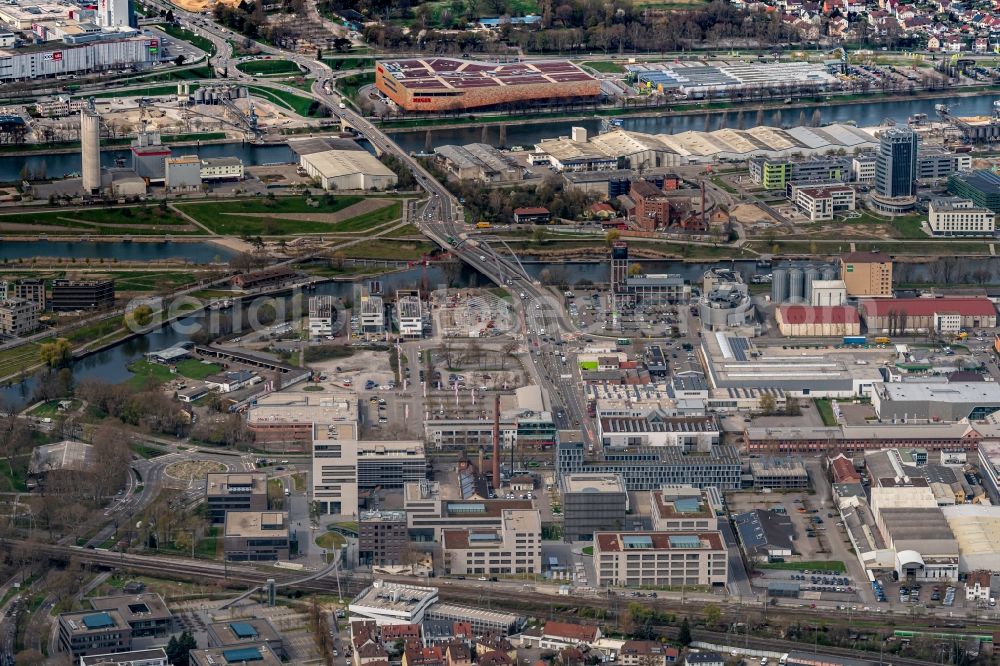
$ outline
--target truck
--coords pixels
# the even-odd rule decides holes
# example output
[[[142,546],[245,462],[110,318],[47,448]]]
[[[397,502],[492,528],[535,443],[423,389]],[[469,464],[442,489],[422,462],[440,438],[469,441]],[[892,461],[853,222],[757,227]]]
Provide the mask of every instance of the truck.
[[[476,224],[476,228],[479,229],[487,229],[491,228],[491,223],[486,221],[481,221]]]
[[[864,345],[866,342],[866,336],[845,336],[843,339],[843,345]]]
[[[875,338],[874,341],[877,344],[889,344],[891,341],[889,337],[884,336],[880,336]]]

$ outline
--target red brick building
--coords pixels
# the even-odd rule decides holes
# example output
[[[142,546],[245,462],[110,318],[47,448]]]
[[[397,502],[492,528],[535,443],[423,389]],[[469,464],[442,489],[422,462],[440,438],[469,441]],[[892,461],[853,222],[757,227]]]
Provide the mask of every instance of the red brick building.
[[[671,205],[669,199],[665,193],[653,184],[643,180],[638,180],[631,183],[629,195],[635,203],[634,214],[636,225],[640,230],[651,231],[668,227],[671,220]]]

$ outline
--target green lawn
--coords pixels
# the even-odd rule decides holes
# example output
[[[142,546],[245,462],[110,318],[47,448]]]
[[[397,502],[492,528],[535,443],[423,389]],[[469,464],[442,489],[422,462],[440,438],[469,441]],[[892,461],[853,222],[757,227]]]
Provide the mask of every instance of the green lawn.
[[[40,418],[51,418],[57,416],[62,413],[59,409],[59,400],[50,400],[41,404],[31,412],[32,416]],[[74,399],[70,401],[74,404],[67,411],[72,412],[78,409],[82,405],[81,401]]]
[[[140,387],[147,386],[149,380],[162,384],[180,377],[198,380],[202,380],[211,375],[219,372],[223,369],[220,365],[212,363],[203,363],[196,359],[185,359],[176,364],[177,373],[172,373],[169,366],[158,363],[141,360],[136,361],[129,365],[128,369],[134,376],[129,381],[134,386]]]
[[[194,273],[168,272],[146,273],[132,273],[124,272],[110,272],[115,281],[116,291],[153,291],[168,290],[172,291],[195,282],[199,279],[199,275]]]
[[[0,223],[29,225],[39,228],[4,231],[12,235],[25,234],[36,235],[48,226],[68,228],[95,235],[152,235],[202,233],[172,210],[163,211],[157,206],[135,206],[127,207],[56,210],[43,212],[4,214],[0,215]]]
[[[21,345],[0,351],[0,377],[4,377],[13,375],[28,367],[38,363],[39,358],[38,354],[39,350],[39,345],[33,342]]]
[[[172,24],[163,24],[158,27],[168,35],[177,39],[188,42],[203,51],[210,55],[214,55],[215,51],[214,45],[210,39],[200,36],[189,30]]]
[[[316,545],[327,550],[328,559],[334,551],[342,547],[346,542],[346,538],[342,535],[336,532],[329,531],[317,536],[315,540]]]
[[[624,67],[621,63],[613,61],[582,61],[577,64],[593,69],[595,71],[602,73],[622,73],[625,71]]]
[[[350,99],[357,99],[360,88],[369,85],[374,84],[375,78],[374,73],[363,73],[337,79],[335,84],[338,90],[345,96]]]
[[[63,336],[68,339],[71,344],[78,345],[87,342],[91,342],[110,334],[122,328],[123,324],[123,316],[114,316],[74,330]]]
[[[326,58],[321,61],[335,71],[342,71],[355,69],[374,68],[374,59],[370,58],[347,57],[345,58]]]
[[[760,569],[793,570],[793,571],[806,570],[821,570],[842,573],[846,572],[846,567],[843,561],[830,560],[832,561],[814,561],[786,562],[762,564],[755,565]]]
[[[281,90],[273,90],[256,86],[248,86],[248,89],[255,95],[293,112],[300,116],[307,117],[314,117],[319,115],[317,111],[318,107],[314,106],[315,101],[311,98],[305,97]]]
[[[298,65],[291,61],[279,59],[261,59],[243,62],[236,65],[237,69],[247,74],[254,75],[272,75],[277,74],[300,73]]]
[[[286,219],[282,219],[282,214],[311,213],[333,213],[364,200],[360,195],[334,196],[332,203],[324,204],[320,198],[320,205],[316,207],[308,206],[304,197],[280,197],[270,200],[260,198],[241,201],[192,203],[177,204],[175,206],[218,234],[243,236],[324,233],[365,229],[374,224],[400,217],[400,205],[398,201],[389,207],[335,223]],[[265,214],[270,217],[249,217],[240,214]]]
[[[838,424],[837,420],[834,414],[830,400],[826,398],[817,398],[814,401],[825,426],[837,426]]]
[[[12,472],[10,464],[6,461],[0,461],[0,489],[9,492],[27,492],[25,471],[22,467],[16,466]]]

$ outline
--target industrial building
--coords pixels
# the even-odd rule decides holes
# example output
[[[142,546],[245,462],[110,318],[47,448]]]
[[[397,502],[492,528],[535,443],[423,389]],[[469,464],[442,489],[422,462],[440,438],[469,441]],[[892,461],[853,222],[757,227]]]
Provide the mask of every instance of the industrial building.
[[[695,531],[700,532],[718,530],[718,519],[707,490],[690,486],[666,485],[650,492],[652,525],[654,531],[665,532]]]
[[[165,158],[165,185],[167,190],[175,192],[186,191],[196,191],[200,189],[202,184],[201,175],[201,160],[195,155],[183,155],[185,156],[169,157]]]
[[[563,475],[560,484],[563,512],[563,539],[568,542],[592,539],[594,532],[605,530],[620,530],[626,528],[626,515],[629,503],[627,490],[621,476],[612,474],[594,474],[579,473]]]
[[[748,512],[735,515],[733,519],[744,552],[748,560],[759,562],[769,562],[790,557],[796,553],[794,542],[796,537],[794,526],[787,515],[770,510],[755,509]]]
[[[989,170],[977,170],[952,175],[948,182],[948,192],[954,196],[972,201],[976,207],[989,209],[996,213],[1000,213],[1000,175]]]
[[[876,414],[883,422],[954,422],[966,419],[974,421],[979,420],[1000,409],[1000,386],[997,382],[976,381],[942,383],[894,382],[876,383],[871,394],[872,404]]]
[[[509,509],[524,509],[529,510],[533,508],[531,500],[485,499],[463,499],[460,492],[425,479],[406,483],[404,487],[404,508],[411,538],[417,541],[440,541],[442,530],[452,528],[492,529],[501,527],[502,511]]]
[[[133,171],[148,182],[163,182],[166,174],[166,158],[171,156],[172,152],[170,147],[162,144],[160,133],[143,130],[139,132],[136,138],[131,141],[130,148],[132,167]]]
[[[0,48],[0,81],[25,81],[46,77],[53,77],[107,71],[117,69],[148,68],[160,62],[161,52],[161,40],[149,34],[141,34],[130,36],[126,33],[98,33],[95,41],[84,41],[91,36],[65,37],[62,43],[51,42],[17,48]]]
[[[744,430],[744,446],[750,455],[767,453],[774,454],[801,453],[842,452],[849,454],[860,451],[895,448],[907,449],[918,447],[932,451],[973,450],[979,445],[981,455],[1000,434],[994,431],[996,427],[983,424],[953,423],[949,424],[941,423],[903,424],[898,422],[860,425],[816,426],[812,427],[800,426],[779,427],[775,426],[747,426]]]
[[[501,524],[499,528],[486,530],[481,528],[458,528],[442,530],[442,550],[445,572],[449,575],[483,575],[536,574],[541,572],[541,524],[538,510],[520,510],[506,509],[501,512]]]
[[[376,62],[375,85],[380,92],[405,111],[450,111],[558,100],[592,99],[600,95],[600,82],[568,60],[497,63],[438,57],[416,59],[385,60]]]
[[[992,503],[1000,506],[1000,441],[976,442],[976,458],[984,486]]]
[[[709,382],[713,389],[736,388],[778,389],[791,397],[848,397],[865,395],[874,383],[883,379],[878,367],[868,362],[856,363],[865,359],[848,349],[805,351],[798,349],[788,349],[777,345],[757,346],[751,338],[720,332],[702,336],[701,349]]]
[[[594,536],[595,587],[680,587],[688,585],[709,586],[723,586],[727,583],[728,553],[721,532],[598,532]]]
[[[227,511],[223,530],[225,558],[230,561],[288,561],[291,543],[288,513],[273,511]]]
[[[375,580],[354,598],[347,607],[352,620],[372,620],[378,625],[421,624],[427,610],[438,601],[438,589],[434,587],[427,587]]]
[[[236,157],[220,157],[216,158],[201,158],[200,176],[202,181],[239,180],[243,180],[244,176],[244,166],[241,160]]]
[[[956,333],[962,328],[991,328],[996,326],[997,312],[992,302],[986,297],[946,297],[942,298],[916,298],[865,300],[860,302],[859,309],[870,333],[891,335],[912,332]]]
[[[861,320],[856,308],[847,306],[824,306],[782,305],[775,309],[775,320],[782,335],[789,337],[831,337],[858,336],[861,332]]]
[[[845,284],[847,295],[851,297],[885,298],[892,296],[892,261],[889,256],[876,252],[853,252],[840,257],[839,275]]]
[[[996,213],[988,208],[977,207],[972,200],[954,198],[952,199],[936,199],[931,201],[928,207],[928,224],[933,234],[943,236],[993,236],[995,231]]]
[[[702,326],[708,331],[754,325],[756,312],[749,289],[738,272],[727,271],[725,275],[714,281],[710,289],[705,289],[697,304]]]
[[[771,286],[771,302],[776,305],[784,303],[799,304],[807,304],[811,301],[814,284],[834,280],[837,274],[836,268],[830,265],[788,266],[773,268]]]
[[[324,190],[384,190],[394,187],[398,180],[396,174],[371,154],[362,150],[333,150],[301,155],[300,163],[310,177],[318,179]]]
[[[50,302],[51,309],[55,312],[69,312],[78,310],[97,309],[105,309],[114,306],[115,288],[113,280],[83,280],[53,279],[52,284],[52,296]]]
[[[672,63],[644,63],[627,65],[626,70],[640,89],[662,93],[678,93],[690,98],[699,99],[709,96],[727,96],[731,91],[757,88],[771,88],[777,80],[790,86],[807,86],[812,90],[838,87],[837,78],[822,64],[803,62],[748,62],[744,61],[726,62],[680,61]]]
[[[846,283],[842,280],[813,280],[811,284],[810,303],[813,307],[837,307],[845,305],[847,301]]]
[[[821,155],[842,150],[872,150],[877,144],[873,136],[851,125],[834,124],[819,128],[797,127],[788,129],[760,126],[745,130],[725,129],[708,132],[689,131],[676,134],[646,134],[617,129],[590,138],[584,129],[568,137],[543,140],[534,146],[537,152],[548,156],[550,163],[559,170],[583,171],[587,170],[648,169],[698,163],[716,163],[720,161],[744,161],[754,157],[780,158],[795,155]]]
[[[226,473],[209,473],[207,477],[205,495],[209,516],[212,523],[224,525],[227,511],[264,511],[268,508],[267,485],[267,476],[262,471],[236,474]]]
[[[358,528],[358,557],[360,566],[377,567],[406,565],[409,539],[406,515],[405,511],[379,510],[362,512],[359,517]]]
[[[492,146],[482,143],[475,143],[462,146],[456,145],[437,146],[434,150],[438,162],[459,179],[477,180],[485,183],[508,182],[515,182],[523,179],[524,169],[516,162]]]
[[[0,300],[0,335],[20,337],[37,329],[39,312],[36,303],[23,299],[14,298],[10,299]]]

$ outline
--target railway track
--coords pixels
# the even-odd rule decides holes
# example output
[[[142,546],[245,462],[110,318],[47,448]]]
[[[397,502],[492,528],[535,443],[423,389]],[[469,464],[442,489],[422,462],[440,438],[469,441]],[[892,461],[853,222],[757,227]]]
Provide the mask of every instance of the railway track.
[[[600,595],[566,597],[537,592],[533,584],[528,583],[512,587],[503,584],[481,587],[474,581],[448,579],[438,581],[439,598],[446,601],[497,609],[536,617],[572,619],[586,623],[595,621],[580,615],[580,608],[603,611],[603,621],[615,623],[631,604],[638,603],[647,608],[681,617],[703,617],[706,604],[673,599],[644,597],[640,600],[622,596]],[[212,581],[221,583],[239,593],[263,585],[270,577],[281,587],[324,594],[338,594],[338,583],[332,576],[297,583],[303,576],[303,572],[274,569],[262,570],[245,566],[211,562],[202,562],[167,556],[130,554],[55,545],[40,545],[37,549],[54,561],[65,563],[71,558],[103,568],[199,582]],[[881,613],[855,613],[852,618],[822,612],[818,609],[769,607],[734,604],[720,598],[718,605],[723,621],[751,626],[768,624],[788,626],[798,624],[830,628],[864,625],[876,620],[882,626],[888,626],[891,620],[896,628],[933,629],[940,631],[940,617],[897,618]],[[748,649],[809,652],[810,644],[751,635],[747,636],[692,629],[695,640],[718,644],[743,645]],[[372,582],[370,576],[341,573],[340,590],[346,599],[360,592]],[[878,662],[879,655],[866,651],[822,645],[822,653]],[[904,666],[928,666],[931,662],[892,655],[891,663]],[[677,639],[678,627],[660,624],[652,627],[659,636]],[[985,623],[977,626],[976,633],[990,633],[1000,628],[996,623]],[[412,577],[384,576],[386,581],[414,584]],[[960,635],[966,630],[960,629],[953,632]],[[2,545],[8,548],[13,542],[8,541]],[[530,593],[523,585],[531,586]]]

